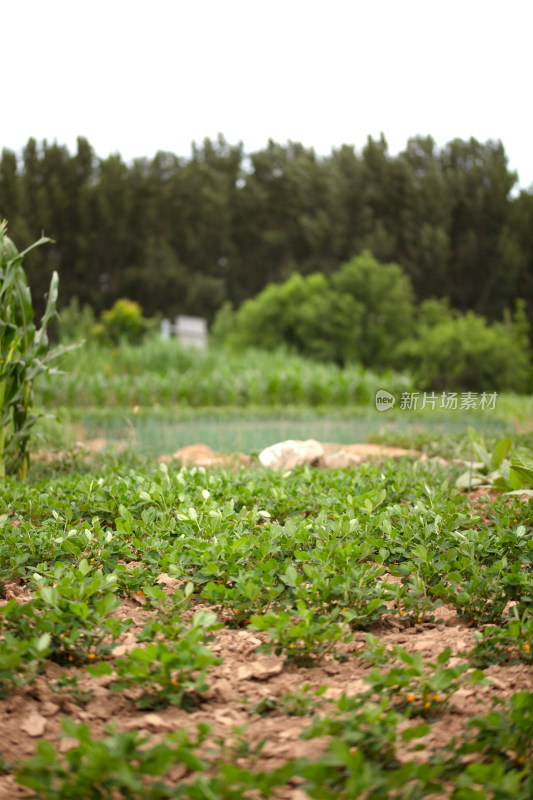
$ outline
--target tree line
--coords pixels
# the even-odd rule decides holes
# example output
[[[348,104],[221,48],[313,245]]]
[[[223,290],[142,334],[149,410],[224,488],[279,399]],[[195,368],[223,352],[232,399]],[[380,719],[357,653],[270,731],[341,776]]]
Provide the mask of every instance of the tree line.
[[[19,155],[5,148],[0,159],[0,218],[8,218],[10,236],[21,250],[45,232],[56,243],[28,254],[25,265],[36,303],[45,295],[54,268],[60,275],[60,305],[65,305],[74,297],[99,313],[123,296],[139,302],[148,317],[159,312],[171,317],[179,313],[207,316],[210,321],[225,302],[237,307],[272,283],[285,281],[295,273],[332,275],[341,264],[367,249],[381,262],[396,262],[409,277],[417,303],[431,297],[447,297],[452,307],[497,319],[521,297],[533,322],[533,191],[511,194],[516,182],[501,142],[454,139],[439,150],[431,137],[413,137],[399,155],[390,155],[385,138],[370,138],[360,154],[352,145],[343,145],[324,158],[297,142],[282,145],[270,140],[264,149],[247,155],[241,144],[231,145],[221,136],[194,146],[188,159],[164,151],[126,164],[119,154],[99,159],[87,139],[79,138],[73,155],[66,146],[30,139]]]

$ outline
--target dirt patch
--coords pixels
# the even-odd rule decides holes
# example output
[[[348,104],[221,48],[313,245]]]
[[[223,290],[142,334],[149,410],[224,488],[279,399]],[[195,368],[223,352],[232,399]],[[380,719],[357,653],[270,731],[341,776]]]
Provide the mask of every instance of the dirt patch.
[[[415,451],[375,444],[351,444],[321,443],[326,459],[324,463],[319,463],[318,466],[332,467],[352,465],[366,461],[408,456],[419,456],[420,454]],[[220,467],[234,469],[244,466],[249,466],[253,460],[250,456],[243,453],[227,454],[217,452],[204,444],[195,444],[180,449],[172,455],[161,455],[157,461],[169,463],[174,460],[181,462],[184,466]],[[342,457],[328,462],[328,458],[345,453],[353,458],[343,460]]]
[[[179,461],[185,466],[218,467],[228,469],[234,469],[244,466],[249,466],[252,462],[252,458],[244,453],[228,454],[218,453],[205,444],[196,444],[181,448],[172,455],[161,455],[158,459],[159,462],[169,463],[175,460]]]
[[[209,648],[224,661],[210,670],[208,677],[209,690],[201,695],[199,704],[191,713],[170,706],[146,712],[141,711],[130,701],[136,691],[112,692],[110,676],[93,677],[83,668],[61,666],[48,662],[43,673],[30,685],[18,688],[0,702],[3,759],[11,761],[33,755],[37,741],[48,740],[61,752],[76,742],[62,738],[60,720],[67,715],[77,723],[86,722],[93,736],[105,736],[105,725],[115,721],[120,731],[138,730],[151,734],[154,743],[172,730],[185,729],[194,736],[198,722],[208,722],[212,731],[207,744],[216,751],[222,741],[227,748],[239,741],[238,727],[250,753],[257,749],[256,757],[244,756],[237,759],[238,765],[266,771],[279,767],[289,758],[306,757],[313,761],[326,749],[325,738],[302,740],[299,735],[310,724],[314,714],[332,713],[334,703],[344,692],[351,696],[369,689],[365,679],[372,666],[359,655],[365,646],[366,631],[355,631],[352,641],[337,648],[344,658],[337,661],[330,655],[314,667],[294,667],[281,657],[263,655],[256,651],[266,636],[260,632],[225,627],[217,632]],[[485,672],[492,684],[465,686],[456,693],[423,742],[428,748],[443,748],[453,736],[460,736],[468,717],[485,714],[494,696],[507,697],[519,690],[530,690],[533,683],[533,668],[524,664],[491,666]],[[472,649],[475,630],[459,618],[450,605],[437,609],[435,622],[407,625],[392,615],[386,615],[370,630],[389,651],[397,644],[410,653],[420,652],[431,662],[447,645],[452,649],[455,664],[463,660],[461,654]],[[131,595],[117,612],[132,619],[134,626],[122,636],[115,655],[121,655],[135,645],[135,636],[153,612],[144,607],[142,599]],[[299,692],[309,683],[308,698],[323,685],[328,688],[301,717],[281,711],[280,698]],[[0,798],[7,800],[28,796],[28,792],[15,784],[12,775],[0,776]],[[64,674],[79,677],[78,693],[57,687]],[[288,786],[273,796],[290,800],[305,797],[296,786]],[[175,588],[173,580],[162,574],[160,582],[169,592]],[[19,589],[10,581],[6,588],[9,596],[19,598]],[[264,716],[254,710],[260,702],[271,707],[271,712]],[[400,746],[398,756],[407,760],[414,756]],[[206,606],[199,601],[184,617]]]
[[[343,451],[359,457],[363,460],[379,460],[389,458],[409,456],[420,456],[419,452],[402,448],[369,443],[349,444],[321,443],[327,455],[330,455],[336,452]]]

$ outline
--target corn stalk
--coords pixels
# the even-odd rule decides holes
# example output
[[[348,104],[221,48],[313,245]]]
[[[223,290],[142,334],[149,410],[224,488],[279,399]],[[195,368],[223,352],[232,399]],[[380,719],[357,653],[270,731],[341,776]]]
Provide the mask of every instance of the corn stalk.
[[[49,363],[70,348],[66,347],[50,348],[46,330],[49,323],[55,314],[58,290],[58,273],[53,271],[45,309],[40,328],[36,329],[30,290],[22,264],[24,256],[35,247],[52,240],[42,237],[20,254],[7,235],[7,221],[0,223],[0,479],[9,474],[18,474],[22,480],[27,477],[30,462],[29,443],[32,429],[40,414],[33,412],[33,385],[39,374],[57,372]]]

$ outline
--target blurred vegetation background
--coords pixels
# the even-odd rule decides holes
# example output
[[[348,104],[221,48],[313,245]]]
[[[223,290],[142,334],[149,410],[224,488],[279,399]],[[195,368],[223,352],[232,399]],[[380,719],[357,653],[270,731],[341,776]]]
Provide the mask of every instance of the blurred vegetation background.
[[[61,275],[61,303],[67,306],[73,297],[99,314],[123,297],[141,303],[146,316],[187,314],[205,316],[211,322],[225,301],[237,308],[271,283],[282,283],[295,273],[331,275],[354,256],[368,249],[379,262],[399,264],[409,280],[417,303],[432,297],[448,297],[451,307],[499,320],[519,297],[526,301],[529,321],[533,321],[533,195],[530,190],[512,194],[518,178],[509,168],[502,142],[455,139],[439,150],[431,137],[413,137],[398,156],[390,156],[385,138],[369,139],[361,154],[346,144],[323,157],[297,143],[282,145],[271,140],[265,149],[249,154],[220,137],[194,146],[188,160],[167,152],[126,164],[118,154],[100,160],[87,140],[79,137],[75,154],[60,144],[30,139],[20,155],[4,148],[0,160],[0,217],[8,218],[11,236],[21,251],[44,232],[56,242],[29,255],[25,264],[35,302],[42,302],[53,268]]]
[[[465,431],[470,423],[494,436],[516,429],[526,436],[531,415],[527,396],[533,388],[530,331],[533,314],[533,192],[512,193],[516,182],[501,142],[454,139],[439,151],[431,137],[413,137],[398,156],[390,156],[385,138],[369,139],[361,154],[347,144],[323,158],[296,142],[283,145],[270,141],[265,149],[248,155],[221,136],[194,146],[188,160],[167,152],[126,164],[119,155],[98,159],[87,139],[79,138],[75,154],[60,144],[30,140],[20,155],[4,149],[0,161],[0,217],[8,218],[10,234],[21,250],[44,230],[55,243],[27,254],[25,266],[38,315],[53,269],[60,274],[60,315],[52,336],[63,344],[84,340],[84,345],[61,362],[62,373],[45,377],[35,387],[37,405],[60,413],[69,430],[68,440],[83,427],[85,434],[132,441],[148,452],[203,441],[219,449],[257,450],[276,439],[307,436],[344,442],[387,436],[401,442]],[[447,411],[439,401],[435,410],[405,411],[398,406],[404,392],[468,393],[498,393],[498,412]],[[182,348],[176,340],[159,338],[160,321],[179,314],[203,316],[210,324],[210,345],[207,353]],[[397,397],[396,409],[381,414],[374,407],[375,392],[382,388]],[[45,421],[40,427],[61,442],[60,429]]]

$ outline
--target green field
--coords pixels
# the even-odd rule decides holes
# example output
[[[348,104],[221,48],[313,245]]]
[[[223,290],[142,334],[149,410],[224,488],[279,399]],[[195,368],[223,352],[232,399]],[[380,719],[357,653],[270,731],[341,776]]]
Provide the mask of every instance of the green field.
[[[18,797],[14,777],[37,798],[291,798],[295,784],[310,798],[530,798],[533,790],[532,755],[533,538],[529,503],[503,497],[472,506],[453,488],[453,469],[407,460],[330,471],[299,468],[283,475],[253,468],[235,473],[99,458],[83,477],[74,463],[67,474],[23,486],[9,478],[4,485],[1,515],[0,581],[3,588],[0,653],[1,797]],[[29,715],[43,731],[27,735]]]
[[[253,351],[238,356],[216,348],[205,354],[183,349],[176,342],[151,340],[137,347],[124,345],[119,348],[85,347],[65,357],[62,364],[63,374],[44,377],[36,388],[36,402],[49,413],[58,416],[61,426],[47,420],[39,427],[45,435],[44,446],[68,448],[78,439],[104,438],[109,446],[120,441],[147,455],[169,454],[184,446],[201,442],[223,452],[235,451],[256,452],[277,441],[290,438],[350,443],[370,441],[388,441],[426,449],[434,447],[435,440],[450,453],[470,425],[494,440],[507,434],[527,431],[533,415],[533,398],[508,395],[498,395],[494,410],[441,410],[439,394],[435,409],[409,410],[400,408],[402,394],[417,391],[412,377],[389,372],[379,375],[356,366],[344,368],[315,363],[284,351],[269,353]],[[390,392],[397,398],[394,410],[376,411],[375,396],[379,388]],[[452,434],[453,446],[445,441]]]
[[[0,798],[150,800],[162,798],[316,800],[417,800],[529,800],[533,795],[533,535],[530,492],[509,495],[487,488],[466,494],[454,488],[465,466],[452,460],[485,461],[486,482],[494,488],[498,470],[510,481],[510,461],[523,458],[518,486],[531,487],[532,398],[500,395],[493,410],[401,410],[400,394],[417,390],[410,377],[315,365],[285,353],[197,357],[171,344],[158,355],[150,343],[140,348],[81,351],[71,370],[37,386],[36,400],[47,414],[36,426],[29,480],[4,479],[0,505]],[[264,447],[290,437],[348,444],[373,441],[410,448],[437,459],[410,457],[332,470],[304,467],[281,473],[261,468],[258,460],[233,472],[157,461],[157,457],[200,442],[218,451],[256,454]],[[398,398],[393,410],[377,411],[374,393],[382,387]]]

